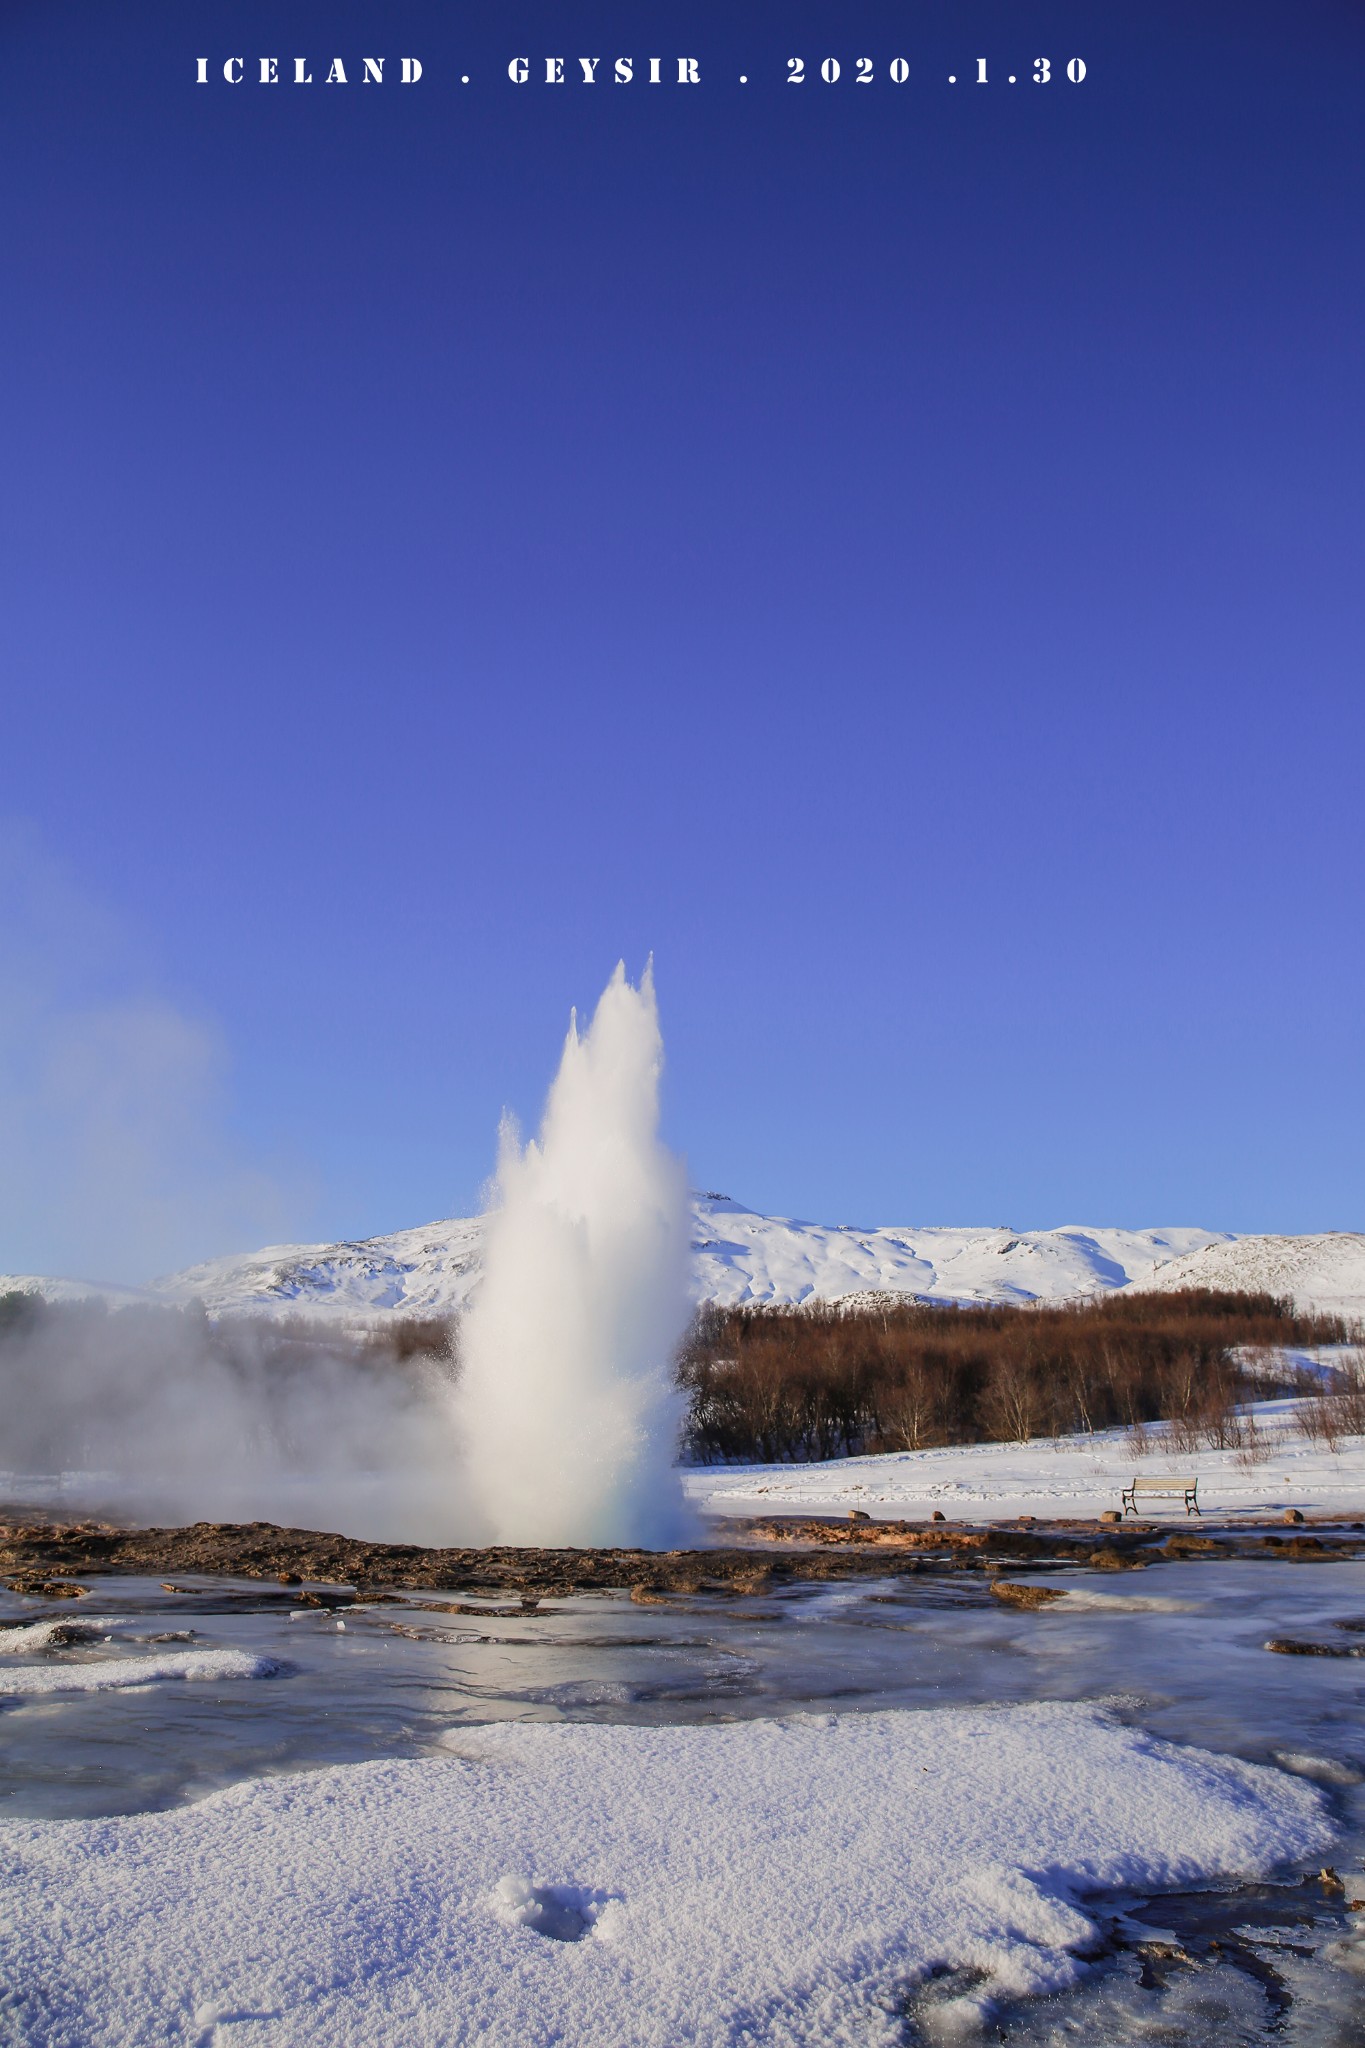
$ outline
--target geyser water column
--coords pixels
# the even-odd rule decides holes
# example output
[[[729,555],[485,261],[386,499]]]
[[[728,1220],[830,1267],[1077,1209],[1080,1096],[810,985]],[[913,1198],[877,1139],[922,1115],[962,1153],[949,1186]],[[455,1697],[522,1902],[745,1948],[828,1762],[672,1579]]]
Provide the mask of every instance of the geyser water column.
[[[457,1398],[467,1458],[467,1483],[492,1539],[523,1544],[665,1544],[681,1535],[687,1518],[674,1464],[683,1412],[672,1363],[689,1316],[689,1214],[685,1170],[657,1136],[662,1045],[651,969],[634,988],[619,964],[584,1034],[573,1017],[537,1139],[522,1147],[514,1124],[503,1120],[494,1205],[488,1215],[483,1277],[461,1332],[462,1373]]]

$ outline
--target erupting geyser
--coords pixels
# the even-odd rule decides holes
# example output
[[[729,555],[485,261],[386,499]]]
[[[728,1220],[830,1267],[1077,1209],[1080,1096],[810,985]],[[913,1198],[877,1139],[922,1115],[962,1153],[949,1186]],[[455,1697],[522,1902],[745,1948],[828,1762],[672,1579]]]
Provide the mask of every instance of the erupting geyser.
[[[689,1220],[685,1170],[658,1137],[658,1093],[662,1048],[651,970],[633,988],[619,964],[584,1034],[573,1018],[537,1139],[523,1146],[510,1120],[501,1127],[496,1204],[489,1215],[482,1280],[461,1332],[463,1369],[458,1398],[468,1479],[493,1539],[526,1544],[668,1543],[682,1532],[686,1511],[673,1467],[684,1408],[672,1376],[674,1355],[689,1318]]]

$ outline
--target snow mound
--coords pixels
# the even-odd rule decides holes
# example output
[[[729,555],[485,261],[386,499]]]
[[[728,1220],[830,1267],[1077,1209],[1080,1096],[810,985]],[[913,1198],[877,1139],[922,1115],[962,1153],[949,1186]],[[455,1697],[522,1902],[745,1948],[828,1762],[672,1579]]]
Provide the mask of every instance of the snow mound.
[[[14,2038],[52,2048],[121,2048],[130,2041],[173,2040],[262,2048],[345,2041],[349,2048],[458,2048],[496,2042],[543,2048],[733,2048],[745,2041],[824,2048],[904,2039],[896,1995],[939,1963],[984,1975],[986,1994],[1005,1997],[1062,1988],[1085,1971],[1072,1952],[1093,1930],[1076,1901],[1090,1886],[1181,1887],[1323,1853],[1332,1836],[1318,1789],[1274,1770],[1163,1743],[1088,1706],[1047,1704],[998,1710],[894,1712],[675,1729],[510,1723],[451,1735],[458,1757],[365,1764],[236,1786],[180,1810],[94,1821],[8,1823],[0,1828],[0,1934]]]
[[[273,1659],[237,1650],[201,1650],[125,1658],[106,1658],[36,1665],[21,1665],[0,1670],[0,1695],[32,1695],[74,1691],[94,1692],[143,1686],[166,1681],[212,1681],[265,1678],[276,1675],[282,1667]]]

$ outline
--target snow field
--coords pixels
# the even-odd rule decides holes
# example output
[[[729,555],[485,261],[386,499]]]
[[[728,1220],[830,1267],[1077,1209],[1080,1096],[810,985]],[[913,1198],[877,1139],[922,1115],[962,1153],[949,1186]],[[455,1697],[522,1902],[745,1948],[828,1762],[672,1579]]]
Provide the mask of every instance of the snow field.
[[[1318,1789],[1277,1771],[1163,1743],[1091,1706],[1046,1704],[995,1710],[889,1712],[674,1728],[512,1723],[450,1732],[450,1758],[365,1764],[243,1784],[176,1811],[92,1821],[9,1823],[0,1828],[0,1939],[10,2040],[39,2048],[125,2048],[129,2042],[244,2048],[342,2042],[349,2048],[456,2048],[475,2043],[534,2048],[733,2048],[744,2042],[826,2048],[900,2040],[897,1998],[936,1963],[983,1974],[962,2008],[1066,1986],[1086,1969],[1071,1952],[1092,1932],[1078,1900],[1090,1886],[1156,1888],[1259,1873],[1326,1850],[1332,1833]]]
[[[1200,1450],[1192,1454],[1165,1450],[1160,1425],[1150,1426],[1145,1455],[1134,1457],[1128,1432],[1119,1429],[1021,1444],[984,1443],[804,1464],[686,1467],[683,1484],[695,1507],[707,1515],[822,1514],[861,1509],[875,1519],[925,1519],[937,1508],[947,1516],[977,1522],[1011,1519],[1027,1513],[1042,1518],[1092,1518],[1121,1505],[1121,1492],[1136,1477],[1196,1476],[1200,1507],[1206,1515],[1221,1517],[1281,1512],[1286,1508],[1347,1519],[1365,1518],[1365,1438],[1346,1438],[1336,1453],[1309,1442],[1294,1429],[1292,1401],[1270,1401],[1249,1406],[1265,1454],[1253,1462],[1235,1450]],[[1180,1501],[1146,1502],[1149,1518],[1186,1520]]]

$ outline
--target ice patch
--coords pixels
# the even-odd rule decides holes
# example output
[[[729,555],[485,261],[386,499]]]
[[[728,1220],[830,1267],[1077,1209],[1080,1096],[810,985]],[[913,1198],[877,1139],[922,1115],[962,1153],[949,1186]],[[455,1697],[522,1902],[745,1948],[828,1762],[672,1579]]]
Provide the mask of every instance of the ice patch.
[[[1111,1594],[1084,1588],[1068,1588],[1064,1603],[1057,1603],[1052,1612],[1059,1615],[1081,1609],[1090,1611],[1119,1613],[1138,1612],[1198,1612],[1200,1603],[1168,1596]]]
[[[63,1619],[46,1620],[0,1630],[0,1654],[28,1654],[97,1641],[106,1636],[116,1625],[112,1619],[83,1618],[78,1621]]]
[[[236,1650],[202,1650],[128,1658],[108,1658],[56,1664],[24,1665],[0,1670],[0,1695],[33,1695],[75,1691],[92,1692],[142,1686],[165,1681],[212,1681],[269,1678],[284,1669],[275,1659]]]
[[[1365,1782],[1365,1771],[1348,1762],[1302,1751],[1276,1750],[1274,1754],[1276,1762],[1286,1771],[1326,1784],[1341,1787],[1355,1786]]]
[[[460,1756],[362,1764],[239,1785],[177,1810],[96,1820],[0,1824],[0,1941],[16,2038],[54,2048],[111,2048],[166,2037],[206,2010],[231,2015],[233,2039],[283,2048],[344,2040],[352,2048],[514,2043],[523,2048],[719,2048],[832,2048],[902,2040],[904,1992],[936,1971],[958,1973],[952,1994],[983,2015],[994,1997],[1067,1988],[1085,1969],[1073,1953],[1092,1933],[1082,1902],[1090,1888],[1183,1888],[1324,1855],[1333,1835],[1320,1790],[1280,1771],[1161,1742],[1090,1705],[1050,1704],[1002,1709],[904,1711],[667,1728],[523,1723],[459,1729]]]

